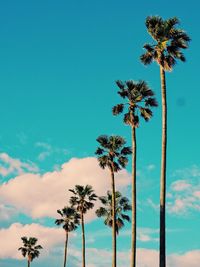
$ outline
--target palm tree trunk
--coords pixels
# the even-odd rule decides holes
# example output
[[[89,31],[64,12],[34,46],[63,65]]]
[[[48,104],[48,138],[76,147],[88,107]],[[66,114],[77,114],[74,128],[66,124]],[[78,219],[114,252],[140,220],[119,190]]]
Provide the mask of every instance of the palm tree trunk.
[[[166,192],[166,162],[167,142],[167,109],[166,90],[166,86],[165,73],[164,69],[160,66],[161,85],[162,99],[162,146],[161,167],[160,188],[160,263],[159,267],[165,267],[166,265],[166,252],[165,227],[165,212]]]
[[[135,267],[136,265],[136,130],[134,124],[132,127],[132,240],[131,245],[132,249],[131,256],[131,267]]]
[[[116,235],[116,207],[115,190],[115,185],[114,172],[112,169],[111,174],[111,178],[112,194],[112,238],[113,252],[112,267],[116,267],[117,265],[117,252]]]
[[[84,221],[84,217],[82,212],[81,215],[81,219],[82,233],[82,266],[85,267],[85,234]]]
[[[66,237],[65,244],[64,257],[64,267],[66,267],[67,256],[67,252],[68,238],[68,233],[66,230]]]
[[[28,260],[28,267],[30,267],[30,260]]]

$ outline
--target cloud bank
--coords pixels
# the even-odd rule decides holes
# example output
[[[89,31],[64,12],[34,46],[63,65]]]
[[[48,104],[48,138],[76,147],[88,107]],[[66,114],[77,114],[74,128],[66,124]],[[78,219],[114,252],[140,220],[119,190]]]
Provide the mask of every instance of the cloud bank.
[[[57,209],[59,209],[67,205],[71,193],[67,190],[72,188],[77,184],[84,185],[88,184],[92,185],[97,195],[104,195],[107,190],[110,189],[110,174],[108,170],[102,170],[99,166],[96,158],[89,157],[80,159],[74,158],[62,165],[61,170],[58,171],[48,172],[42,175],[39,174],[27,173],[17,176],[0,186],[0,200],[3,205],[8,205],[16,208],[18,212],[24,213],[34,218],[51,217],[55,217]],[[130,183],[130,174],[125,170],[121,170],[116,176],[116,185],[119,190],[125,189]],[[86,219],[89,220],[95,218],[94,211],[88,213]]]
[[[19,259],[23,259],[18,249],[22,245],[20,237],[25,236],[34,236],[38,238],[38,243],[42,245],[44,249],[41,252],[41,258],[46,259],[51,256],[51,253],[61,252],[56,254],[58,257],[62,257],[63,251],[64,237],[64,233],[62,228],[49,227],[45,227],[39,224],[35,224],[23,225],[19,223],[13,223],[9,228],[1,229],[0,232],[0,240],[4,240],[4,244],[1,247],[0,254],[0,258],[4,259],[6,258]],[[200,250],[194,250],[179,254],[172,254],[168,255],[167,260],[167,267],[189,267],[199,267],[200,257]],[[98,249],[90,247],[86,251],[87,266],[92,267],[101,267],[110,266],[112,257],[112,251],[104,249]],[[150,249],[138,248],[137,251],[137,267],[158,267],[159,254],[157,250]],[[118,267],[130,266],[130,251],[118,251]],[[72,244],[75,242],[69,242],[69,256],[75,259],[80,263],[81,255],[81,248],[77,248]],[[71,238],[74,238],[74,234],[72,234]]]

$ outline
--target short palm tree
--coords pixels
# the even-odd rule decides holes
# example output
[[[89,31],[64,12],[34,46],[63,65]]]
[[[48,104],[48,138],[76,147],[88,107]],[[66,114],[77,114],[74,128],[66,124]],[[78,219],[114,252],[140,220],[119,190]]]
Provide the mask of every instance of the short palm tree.
[[[166,165],[167,143],[167,109],[166,88],[166,84],[165,71],[172,71],[174,66],[178,60],[185,62],[185,57],[181,50],[188,48],[188,44],[190,40],[189,36],[181,29],[176,27],[179,23],[179,21],[176,17],[165,20],[158,16],[150,16],[146,18],[146,25],[148,33],[149,33],[155,42],[152,44],[145,44],[143,48],[147,51],[141,56],[141,60],[144,65],[148,65],[154,61],[157,62],[160,68],[161,85],[162,103],[162,145],[161,166],[161,170],[160,183],[161,187],[160,192],[160,267],[166,267],[166,259],[165,236],[165,223],[166,181]]]
[[[65,241],[64,258],[64,267],[66,266],[67,258],[67,254],[68,238],[69,232],[75,231],[80,223],[80,216],[73,207],[65,207],[61,210],[57,210],[57,212],[61,217],[60,219],[56,219],[55,222],[56,225],[62,225],[64,230],[65,230]]]
[[[118,115],[121,113],[125,112],[124,117],[124,123],[131,126],[132,132],[132,240],[131,245],[132,249],[131,258],[131,267],[136,267],[136,150],[137,146],[136,139],[136,128],[139,127],[140,118],[139,115],[147,122],[152,116],[152,112],[151,107],[157,107],[157,102],[155,98],[154,99],[154,94],[152,90],[148,87],[147,83],[144,81],[135,82],[131,80],[124,82],[118,80],[116,83],[119,88],[118,94],[127,101],[125,103],[121,103],[113,107],[113,115]]]
[[[20,250],[23,256],[23,257],[27,257],[28,267],[30,267],[31,262],[40,255],[40,251],[42,248],[42,246],[40,245],[36,245],[38,239],[34,237],[27,238],[26,236],[25,236],[21,238],[21,239],[23,243],[23,247],[21,247],[17,250]]]
[[[97,138],[97,142],[101,145],[97,149],[95,153],[98,157],[98,159],[100,167],[104,169],[107,168],[109,169],[111,176],[112,199],[112,217],[113,215],[112,224],[112,228],[113,234],[112,232],[113,242],[113,254],[112,267],[116,267],[117,263],[117,259],[116,255],[117,251],[116,236],[116,216],[115,209],[116,205],[115,192],[115,172],[117,172],[123,168],[125,168],[128,162],[127,156],[132,153],[131,152],[131,148],[126,146],[124,146],[126,142],[125,141],[121,136],[112,136],[102,135]]]
[[[128,221],[129,222],[131,221],[130,217],[126,213],[131,210],[131,206],[129,203],[129,199],[125,197],[123,197],[121,193],[118,191],[116,191],[115,194],[115,199],[116,207],[115,205],[116,223],[116,233],[118,234],[120,229],[123,227],[124,227],[124,221]],[[100,202],[104,205],[104,206],[97,209],[96,211],[96,215],[99,217],[105,217],[104,224],[110,227],[114,226],[113,225],[112,206],[112,193],[109,191],[107,191],[107,195],[105,196],[99,197]]]
[[[73,208],[75,208],[78,213],[80,214],[82,230],[82,266],[85,267],[85,233],[84,220],[84,216],[87,212],[89,210],[93,208],[94,206],[94,202],[96,201],[97,197],[97,195],[95,194],[93,189],[92,186],[88,185],[84,186],[78,185],[76,185],[74,189],[70,189],[69,191],[73,193],[73,197],[72,195],[70,199],[70,204],[71,204]]]

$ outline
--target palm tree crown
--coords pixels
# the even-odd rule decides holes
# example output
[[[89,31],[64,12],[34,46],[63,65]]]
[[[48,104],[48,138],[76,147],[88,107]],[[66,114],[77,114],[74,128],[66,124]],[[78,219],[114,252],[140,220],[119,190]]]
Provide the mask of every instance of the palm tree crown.
[[[71,196],[70,200],[70,204],[71,204],[73,208],[77,208],[75,209],[82,214],[85,214],[87,211],[88,210],[93,208],[94,206],[94,201],[96,201],[97,197],[92,188],[92,186],[88,185],[85,186],[77,185],[76,184],[75,189],[70,189],[68,190],[74,194],[74,196]]]
[[[101,145],[97,149],[95,153],[95,154],[99,156],[98,159],[100,167],[104,169],[108,167],[111,171],[116,172],[127,166],[128,160],[127,155],[131,154],[131,148],[127,146],[124,146],[126,143],[124,139],[120,136],[112,136],[102,135],[97,138],[97,142]]]
[[[76,212],[74,208],[70,207],[65,207],[61,210],[57,210],[57,213],[63,218],[59,219],[56,219],[55,222],[56,225],[63,225],[63,229],[67,232],[75,231],[80,223],[80,215]]]
[[[147,121],[152,117],[152,112],[150,108],[151,107],[155,107],[158,105],[156,99],[152,96],[154,96],[154,92],[150,89],[145,81],[134,82],[133,80],[130,80],[123,83],[122,81],[117,81],[116,83],[119,88],[118,94],[124,99],[127,99],[128,102],[119,104],[113,107],[113,115],[117,115],[123,112],[126,106],[127,106],[128,109],[124,115],[124,123],[132,126],[137,127],[139,126],[139,112],[146,122]]]
[[[185,57],[181,50],[188,48],[188,44],[190,39],[186,32],[181,29],[176,27],[180,23],[177,17],[175,17],[165,20],[158,16],[148,16],[146,19],[146,26],[148,32],[155,41],[155,44],[145,44],[143,48],[147,50],[141,57],[141,61],[146,65],[152,63],[152,61],[156,61],[158,64],[162,66],[164,70],[171,71],[174,65],[176,64],[177,60],[186,61]]]
[[[118,235],[120,229],[123,227],[124,227],[124,222],[125,220],[129,222],[130,222],[130,218],[126,213],[126,212],[131,210],[131,206],[129,203],[129,199],[125,197],[123,197],[121,193],[118,191],[116,191],[115,194],[116,204],[115,208],[116,220],[116,231]],[[112,193],[109,191],[107,191],[107,196],[105,196],[99,197],[99,199],[104,206],[105,207],[100,207],[100,208],[96,210],[96,215],[99,217],[105,217],[104,224],[110,227],[112,227],[113,223],[112,208]]]
[[[37,238],[33,237],[28,238],[25,236],[20,239],[23,241],[23,247],[21,247],[17,250],[21,250],[21,252],[24,258],[25,256],[26,258],[26,255],[31,262],[34,258],[39,257],[40,253],[40,249],[42,249],[42,246],[40,245],[36,245],[36,244],[38,240]]]

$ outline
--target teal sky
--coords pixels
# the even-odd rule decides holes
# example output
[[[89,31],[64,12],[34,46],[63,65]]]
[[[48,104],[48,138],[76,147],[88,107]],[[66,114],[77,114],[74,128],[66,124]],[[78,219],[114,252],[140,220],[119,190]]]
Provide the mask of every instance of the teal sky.
[[[186,30],[192,40],[189,49],[185,53],[187,60],[186,64],[178,63],[173,72],[167,74],[168,111],[168,203],[167,226],[167,249],[169,256],[169,267],[179,267],[171,257],[176,254],[183,258],[183,267],[188,266],[185,255],[195,251],[200,259],[199,233],[200,185],[199,137],[200,133],[199,114],[199,59],[198,48],[200,40],[197,20],[200,6],[199,1],[175,1],[169,0],[165,3],[158,0],[125,1],[101,0],[72,1],[66,0],[19,1],[10,0],[0,3],[0,112],[1,116],[0,131],[0,191],[6,181],[14,181],[22,172],[19,168],[8,169],[15,159],[27,164],[20,167],[29,175],[32,171],[36,174],[45,174],[55,170],[60,171],[61,165],[75,158],[83,159],[89,157],[93,157],[97,144],[95,140],[101,134],[118,134],[124,136],[130,146],[130,129],[122,123],[122,117],[113,117],[111,111],[112,106],[122,101],[117,94],[116,80],[146,80],[155,93],[160,104],[160,87],[159,68],[155,63],[145,68],[139,61],[143,44],[151,40],[146,31],[144,22],[147,15],[159,15],[165,18],[176,16],[180,19],[182,28]],[[154,118],[148,123],[142,123],[137,131],[138,149],[138,226],[141,233],[138,248],[156,251],[158,247],[158,219],[160,156],[161,130],[161,104],[154,112]],[[35,223],[44,227],[54,227],[54,218],[45,215],[35,218],[28,211],[21,207],[17,198],[11,201],[13,186],[9,196],[0,197],[0,237],[0,247],[4,246],[3,231],[9,232],[10,227],[16,223],[27,225]],[[111,250],[110,230],[105,228],[101,220],[93,220],[85,227],[92,241],[87,243],[90,249]],[[62,263],[62,243],[58,242],[50,247],[51,255],[35,261],[34,266],[48,266],[50,260],[53,267]],[[119,239],[119,252],[128,252],[130,243],[130,225],[123,230]],[[5,253],[0,256],[0,267],[17,266],[22,262]],[[79,266],[75,254],[71,251],[69,267]],[[75,237],[73,243],[73,250],[79,250],[81,246],[79,238]],[[89,267],[107,267],[106,263],[97,264],[91,260]],[[121,189],[129,195],[130,184]],[[14,160],[5,161],[5,154]],[[146,267],[141,262],[138,267]],[[30,179],[30,190],[33,189]],[[10,170],[5,173],[2,169]]]

